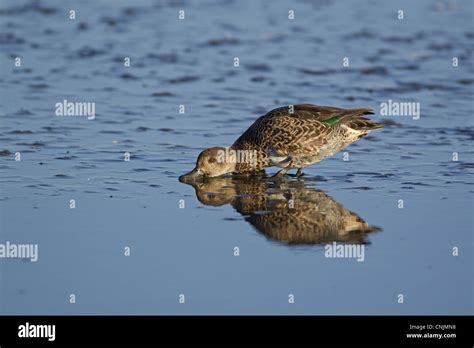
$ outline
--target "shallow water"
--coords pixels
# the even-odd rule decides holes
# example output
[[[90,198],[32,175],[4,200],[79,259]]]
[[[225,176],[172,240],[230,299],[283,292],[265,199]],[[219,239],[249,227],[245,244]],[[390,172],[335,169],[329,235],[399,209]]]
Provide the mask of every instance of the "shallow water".
[[[245,1],[184,3],[173,1],[115,1],[53,2],[3,1],[0,5],[1,86],[0,111],[0,243],[38,243],[39,262],[0,259],[0,312],[7,314],[210,314],[473,314],[473,102],[473,2],[452,1],[394,1],[381,5],[374,1],[359,2],[351,8],[343,1]],[[194,187],[178,182],[178,176],[191,169],[199,152],[206,147],[231,144],[258,116],[278,106],[305,102],[343,107],[372,107],[376,112],[374,118],[387,126],[348,148],[349,161],[344,161],[342,152],[306,170],[303,179],[290,177],[285,181],[224,179]],[[421,102],[421,118],[379,116],[379,105],[389,100]],[[324,245],[336,241],[364,245],[365,260],[326,258]],[[55,116],[55,104],[64,100],[96,103],[96,118]],[[396,19],[398,9],[404,9],[405,20]],[[14,57],[21,57],[22,67],[14,67]],[[350,67],[342,67],[342,57],[349,57]],[[75,21],[68,18],[70,8],[76,10]],[[131,67],[124,67],[123,57],[131,58]],[[185,9],[186,20],[177,19],[180,10]],[[452,57],[459,57],[459,67],[452,67]],[[295,20],[288,20],[289,9],[295,10]],[[69,304],[69,294],[76,294],[76,303]],[[178,294],[185,294],[185,304],[178,303]],[[288,294],[295,295],[295,304],[288,304]],[[459,247],[459,256],[452,256],[452,247]],[[404,295],[404,304],[397,303],[398,293]],[[234,67],[234,57],[240,57],[240,67]],[[124,161],[124,152],[131,153],[131,161]],[[71,198],[77,203],[74,210],[69,208]],[[15,152],[21,152],[21,161],[15,161]],[[130,256],[124,256],[124,247],[130,247]],[[239,247],[240,256],[234,256],[234,247]],[[287,206],[292,197],[296,206]]]

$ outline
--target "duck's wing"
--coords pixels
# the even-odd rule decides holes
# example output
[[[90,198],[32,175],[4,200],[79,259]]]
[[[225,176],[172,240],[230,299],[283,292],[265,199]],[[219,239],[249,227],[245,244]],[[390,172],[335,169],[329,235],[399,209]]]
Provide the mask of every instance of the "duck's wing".
[[[233,147],[239,149],[250,149],[259,151],[258,157],[266,159],[265,166],[274,166],[285,167],[295,158],[313,157],[328,146],[329,148],[334,147],[335,139],[340,135],[343,125],[356,129],[362,129],[366,127],[379,128],[377,124],[362,116],[372,114],[372,110],[366,108],[354,109],[346,109],[308,104],[290,106],[277,108],[258,118],[234,143]]]
[[[327,106],[321,106],[310,104],[301,104],[299,105],[284,107],[270,111],[267,115],[275,114],[276,115],[282,115],[289,114],[289,115],[299,119],[308,119],[315,120],[328,125],[332,125],[345,122],[351,119],[356,119],[366,115],[374,114],[372,110],[368,108],[345,109]]]
[[[365,115],[373,113],[370,109],[343,109],[334,107],[311,105],[313,104],[302,104],[300,105],[288,106],[275,109],[257,119],[236,141],[233,146],[239,148],[255,147],[267,150],[270,157],[275,158],[274,162],[288,160],[287,155],[303,155],[313,153],[326,144],[330,135],[336,129],[335,125],[342,124]]]

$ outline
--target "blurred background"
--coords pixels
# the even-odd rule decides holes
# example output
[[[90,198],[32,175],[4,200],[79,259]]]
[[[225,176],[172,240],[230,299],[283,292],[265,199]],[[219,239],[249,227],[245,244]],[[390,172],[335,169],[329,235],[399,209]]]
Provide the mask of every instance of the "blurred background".
[[[0,174],[0,243],[38,243],[39,262],[0,258],[0,314],[473,314],[473,306],[473,73],[474,3],[470,1],[154,1],[0,1]],[[278,106],[302,103],[375,109],[374,119],[387,126],[348,148],[349,161],[344,161],[342,152],[306,170],[306,177],[281,184],[232,181],[194,187],[179,183],[177,177],[191,169],[200,150],[214,145],[229,146],[259,116]],[[365,261],[324,257],[324,244],[331,241],[365,243]],[[380,116],[380,104],[389,101],[420,102],[421,118]],[[64,101],[95,103],[96,118],[55,116],[55,104]],[[327,234],[325,217],[316,218],[321,211],[342,224]],[[357,221],[357,239],[345,237],[350,221]],[[291,211],[285,203],[296,196],[297,205]],[[295,304],[288,303],[289,293],[295,296]],[[179,294],[185,294],[185,304],[179,303]],[[130,153],[130,161],[124,161],[124,152]],[[453,247],[459,248],[459,256],[453,256]],[[398,294],[404,295],[404,303],[398,303]],[[270,222],[258,220],[263,213]],[[18,151],[22,161],[14,161]],[[233,256],[237,246],[241,256]]]

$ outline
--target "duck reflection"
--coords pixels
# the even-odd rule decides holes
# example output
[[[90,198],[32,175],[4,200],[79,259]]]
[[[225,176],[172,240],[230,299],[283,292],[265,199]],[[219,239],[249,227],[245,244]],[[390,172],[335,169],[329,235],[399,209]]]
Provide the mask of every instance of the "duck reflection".
[[[220,206],[230,204],[253,226],[261,233],[273,240],[290,245],[308,245],[323,244],[335,242],[359,244],[367,244],[367,234],[382,230],[377,227],[371,226],[357,215],[349,210],[322,191],[314,188],[311,183],[301,179],[296,180],[249,177],[222,177],[220,178],[205,178],[195,181],[179,180],[194,187],[198,199],[202,204],[212,206]]]

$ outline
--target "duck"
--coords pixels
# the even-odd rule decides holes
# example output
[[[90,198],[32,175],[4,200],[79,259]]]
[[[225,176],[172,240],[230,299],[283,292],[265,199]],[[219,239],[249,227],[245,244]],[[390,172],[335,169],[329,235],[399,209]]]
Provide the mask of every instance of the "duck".
[[[364,137],[372,131],[383,128],[383,125],[372,120],[366,116],[375,114],[371,108],[362,108],[348,109],[310,104],[300,104],[280,107],[272,110],[259,118],[229,147],[223,147],[219,146],[206,149],[199,154],[195,167],[192,171],[179,177],[180,181],[187,181],[201,177],[216,177],[235,174],[250,176],[265,173],[265,169],[271,167],[281,168],[273,177],[283,177],[290,169],[296,169],[296,177],[304,176],[303,169],[319,162],[337,153],[356,141]]]
[[[314,182],[302,178],[294,179],[283,177],[276,180],[270,179],[266,180],[256,176],[223,176],[210,179],[185,182],[194,188],[197,199],[202,205],[215,207],[230,205],[259,233],[265,236],[268,240],[289,246],[299,246],[320,245],[334,242],[354,244],[370,244],[369,237],[375,232],[382,232],[381,228],[369,224],[357,214],[349,210],[325,192],[315,187]]]

